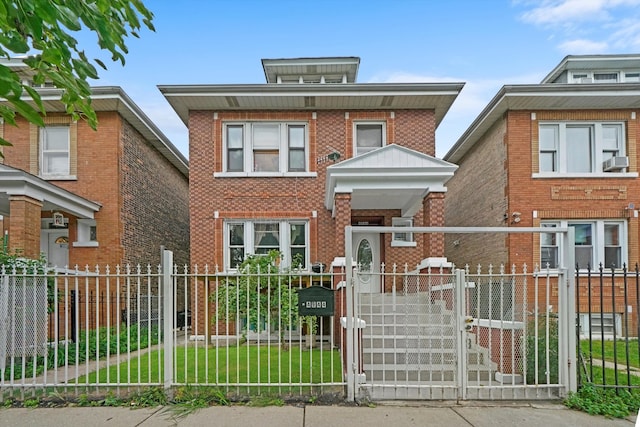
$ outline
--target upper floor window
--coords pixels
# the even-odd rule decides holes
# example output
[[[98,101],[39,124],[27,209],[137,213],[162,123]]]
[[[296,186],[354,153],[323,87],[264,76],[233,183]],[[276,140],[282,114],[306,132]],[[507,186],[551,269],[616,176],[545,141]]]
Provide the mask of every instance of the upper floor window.
[[[624,128],[622,123],[588,123],[569,122],[565,123],[541,123],[539,129],[539,171],[543,173],[574,174],[586,174],[614,170],[607,167],[607,161],[615,157],[625,156],[624,147]]]
[[[307,268],[309,255],[308,250],[309,244],[307,222],[302,220],[276,220],[258,221],[248,220],[246,221],[231,221],[225,224],[225,265],[229,268],[234,269],[238,267],[249,254],[267,254],[273,250],[278,251],[282,254],[281,266]]]
[[[636,82],[640,81],[640,70],[625,71],[617,70],[611,71],[580,71],[572,72],[569,81],[571,83],[615,83]]]
[[[43,176],[66,176],[70,175],[70,139],[69,126],[48,126],[40,129],[40,174]]]
[[[594,271],[601,264],[606,268],[621,268],[626,261],[627,248],[626,237],[626,225],[625,221],[605,220],[587,221],[578,220],[574,221],[563,221],[545,222],[540,225],[544,227],[574,227],[575,262],[581,270],[589,267]],[[554,269],[560,267],[561,257],[561,241],[556,233],[540,233],[541,267]]]
[[[308,167],[308,153],[307,126],[303,123],[250,122],[245,123],[229,123],[224,126],[225,150],[225,172],[283,173],[291,172],[305,172]]]
[[[354,156],[361,155],[374,150],[383,146],[386,144],[386,135],[385,124],[380,122],[356,122],[354,125]]]

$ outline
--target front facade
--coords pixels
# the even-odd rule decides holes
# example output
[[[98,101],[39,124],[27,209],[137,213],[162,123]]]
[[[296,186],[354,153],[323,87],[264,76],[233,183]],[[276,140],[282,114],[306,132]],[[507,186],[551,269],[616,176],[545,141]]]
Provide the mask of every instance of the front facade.
[[[640,55],[599,55],[593,56],[567,56],[540,84],[504,86],[443,159],[460,166],[455,176],[448,185],[445,214],[447,226],[536,227],[572,227],[575,233],[575,261],[580,272],[596,272],[601,265],[606,271],[621,272],[624,266],[633,267],[639,260],[638,196],[640,192],[638,144],[638,107],[640,103]],[[456,264],[528,265],[529,271],[536,269],[554,271],[565,264],[561,239],[554,233],[532,233],[528,234],[452,235],[446,239],[446,256]],[[612,309],[593,304],[579,307],[580,312]],[[606,315],[618,321],[623,311]],[[551,306],[557,304],[556,293],[551,296]],[[634,321],[637,313],[630,313]]]
[[[161,91],[188,127],[190,138],[190,174],[191,260],[193,264],[216,266],[217,270],[233,273],[247,255],[279,251],[282,256],[281,267],[302,267],[306,271],[344,264],[344,230],[347,225],[443,225],[445,182],[452,176],[455,166],[435,158],[435,130],[461,89],[463,84],[362,84],[356,82],[359,57],[262,60],[267,84],[176,86],[160,86]],[[372,266],[395,263],[415,265],[426,259],[435,258],[443,262],[443,237],[403,236],[365,236],[354,243],[354,254],[360,252]],[[380,293],[383,284],[374,283],[371,291]]]
[[[44,127],[40,128],[18,117],[16,126],[0,123],[0,136],[13,145],[3,148],[3,158],[0,167],[0,202],[6,245],[10,251],[32,258],[43,255],[49,266],[61,269],[90,266],[151,264],[154,268],[159,264],[161,244],[174,251],[178,262],[188,263],[188,163],[184,157],[119,87],[93,87],[92,104],[97,113],[99,124],[95,131],[84,121],[72,121],[59,101],[61,92],[52,88],[39,88],[47,113]]]

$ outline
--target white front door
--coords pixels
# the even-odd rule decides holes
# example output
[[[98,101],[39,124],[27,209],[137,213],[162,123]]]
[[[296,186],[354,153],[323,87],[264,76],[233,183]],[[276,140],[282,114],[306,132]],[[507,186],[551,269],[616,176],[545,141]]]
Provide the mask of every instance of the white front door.
[[[68,266],[68,231],[63,231],[49,232],[47,237],[48,239],[46,256],[48,265],[63,268]]]
[[[377,293],[381,292],[380,279],[380,237],[378,233],[364,234],[354,233],[353,246],[352,251],[355,263],[358,267],[358,271],[355,278],[358,291],[364,293]]]

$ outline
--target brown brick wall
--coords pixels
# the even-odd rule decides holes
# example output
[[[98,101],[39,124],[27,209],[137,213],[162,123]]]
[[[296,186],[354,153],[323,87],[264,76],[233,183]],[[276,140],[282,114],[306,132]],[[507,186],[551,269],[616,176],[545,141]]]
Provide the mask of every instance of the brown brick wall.
[[[630,163],[629,171],[637,173],[640,162],[638,150],[638,119],[632,119],[632,110],[601,111],[511,111],[487,133],[465,157],[454,177],[447,183],[446,214],[446,226],[494,226],[505,225],[517,227],[539,226],[541,220],[562,219],[628,219],[629,264],[633,265],[640,260],[638,227],[638,219],[627,208],[631,202],[637,207],[640,203],[640,181],[636,178],[605,178],[598,176],[591,178],[533,178],[532,174],[538,172],[538,127],[541,120],[603,121],[607,119],[626,122],[627,153]],[[454,262],[486,263],[499,261],[521,265],[526,262],[531,268],[539,261],[539,237],[531,234],[514,234],[504,238],[509,247],[508,258],[498,243],[501,237],[491,239],[485,235],[477,235],[478,242],[472,243],[471,235],[447,236],[446,254]],[[520,222],[513,223],[512,212],[520,212]],[[500,222],[502,213],[509,215],[506,221]],[[459,246],[452,245],[455,239],[459,240]],[[494,255],[489,259],[483,252]]]
[[[199,264],[220,264],[223,258],[221,250],[223,244],[222,225],[224,220],[243,217],[264,218],[283,218],[283,212],[294,213],[297,218],[310,220],[310,262],[322,262],[329,265],[336,256],[344,256],[343,241],[336,238],[338,224],[324,204],[326,168],[333,164],[324,157],[335,150],[341,153],[341,161],[351,156],[353,120],[387,120],[387,143],[396,143],[434,156],[435,138],[435,119],[432,111],[386,111],[350,111],[347,117],[344,111],[318,111],[314,120],[312,113],[291,111],[269,112],[217,112],[202,111],[191,111],[189,122],[190,138],[190,170],[191,262]],[[317,177],[239,178],[214,178],[214,173],[222,170],[222,125],[224,121],[237,119],[258,120],[305,120],[309,122],[310,135],[309,154],[310,170],[317,173]],[[318,213],[316,219],[311,218],[314,211]],[[219,215],[218,221],[213,218],[216,211]]]
[[[507,198],[506,146],[505,142],[507,127],[506,122],[500,121],[490,129],[487,133],[463,159],[453,177],[446,183],[447,191],[445,201],[445,226],[457,227],[505,226],[504,215],[508,211]],[[468,263],[472,265],[507,262],[507,253],[505,235],[470,234],[445,234],[445,254],[448,260],[459,266],[463,266]]]
[[[179,265],[189,264],[189,253],[188,178],[181,173],[156,149],[149,143],[128,123],[122,122],[122,155],[120,165],[122,178],[119,189],[123,199],[122,209],[124,261],[132,264],[149,263],[153,266],[160,264],[160,245],[174,252],[174,261]]]

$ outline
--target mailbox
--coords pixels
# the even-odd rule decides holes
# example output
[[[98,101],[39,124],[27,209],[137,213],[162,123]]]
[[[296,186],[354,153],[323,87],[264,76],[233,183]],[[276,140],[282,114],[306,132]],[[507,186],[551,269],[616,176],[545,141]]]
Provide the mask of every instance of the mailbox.
[[[333,290],[319,286],[311,286],[311,287],[300,289],[298,292],[298,314],[304,316],[310,315],[315,316],[334,316],[334,295]]]

